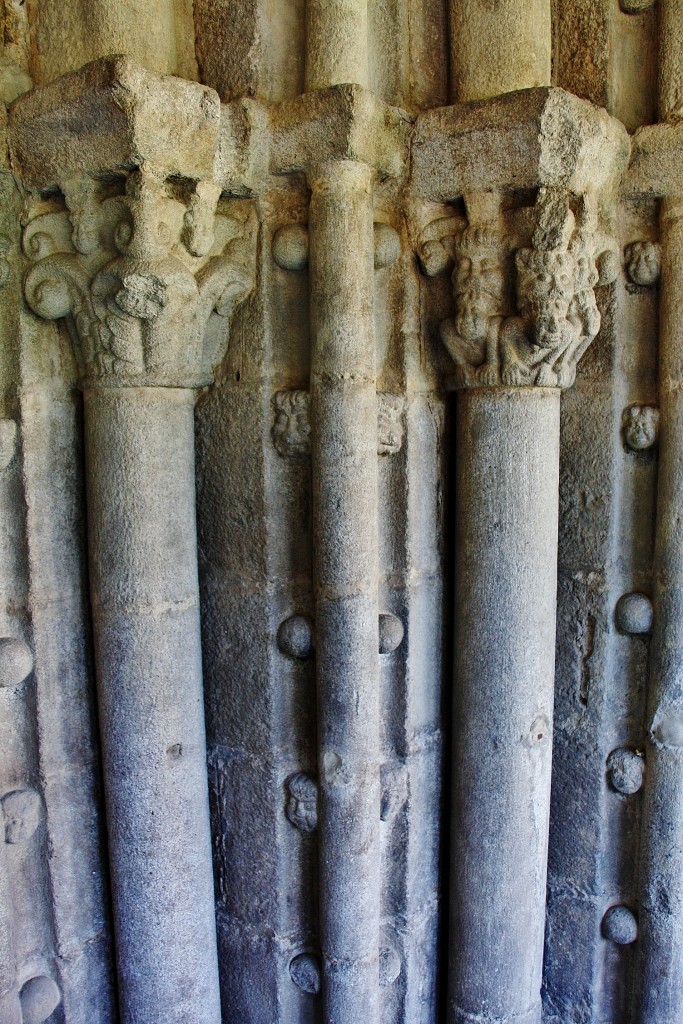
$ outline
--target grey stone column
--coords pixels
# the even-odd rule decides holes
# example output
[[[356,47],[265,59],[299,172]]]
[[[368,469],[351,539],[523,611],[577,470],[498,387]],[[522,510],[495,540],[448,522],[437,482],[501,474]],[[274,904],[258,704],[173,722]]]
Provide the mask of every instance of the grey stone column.
[[[40,212],[25,226],[24,250],[34,263],[23,282],[27,303],[40,318],[67,321],[84,401],[90,580],[122,1024],[219,1024],[220,1009],[203,710],[195,515],[193,413],[195,388],[209,385],[227,347],[232,313],[253,287],[253,256],[249,220],[225,217],[216,209],[222,186],[214,178],[221,112],[218,97],[207,88],[173,78],[157,78],[124,58],[105,59],[33,93],[14,108],[13,137],[16,161],[28,185],[62,194],[64,200],[47,215]],[[105,166],[120,185],[116,197],[99,187]],[[73,127],[73,151],[63,140],[65,123]],[[92,126],[107,125],[106,146]]]
[[[553,388],[475,389],[457,394],[457,518],[454,758],[450,918],[451,935],[449,1020],[454,1024],[513,1020],[522,1024],[538,1024],[541,1019],[540,997],[545,911],[545,893],[551,771],[558,511],[560,391]]]
[[[220,1019],[203,705],[195,524],[193,390],[145,387],[96,389],[84,392],[90,568],[100,722],[122,1020],[139,1024],[157,1024],[161,1019],[186,1024],[216,1024]]]
[[[662,245],[660,359],[660,440],[655,557],[654,625],[649,679],[648,728],[641,865],[640,923],[641,963],[639,1021],[643,1024],[677,1024],[683,1017],[683,698],[683,535],[680,524],[683,483],[681,440],[683,433],[683,328],[679,311],[683,296],[683,199],[663,200],[661,213]]]
[[[642,1024],[676,1024],[683,1019],[683,534],[681,527],[683,496],[682,440],[683,434],[683,324],[680,317],[683,300],[683,199],[680,195],[680,172],[683,149],[677,141],[676,123],[681,114],[683,10],[682,0],[660,0],[659,117],[665,123],[649,130],[655,143],[656,170],[676,180],[666,182],[660,212],[661,248],[659,368],[660,431],[654,573],[654,621],[649,676],[646,760],[640,869],[639,935],[641,948],[637,1020]]]
[[[317,166],[311,173],[310,242],[312,361],[311,371],[312,431],[320,796],[319,832],[324,1019],[328,1024],[354,1024],[362,1019],[379,1020],[379,972],[380,861],[379,688],[377,490],[377,410],[373,314],[373,262],[372,169],[351,160]]]

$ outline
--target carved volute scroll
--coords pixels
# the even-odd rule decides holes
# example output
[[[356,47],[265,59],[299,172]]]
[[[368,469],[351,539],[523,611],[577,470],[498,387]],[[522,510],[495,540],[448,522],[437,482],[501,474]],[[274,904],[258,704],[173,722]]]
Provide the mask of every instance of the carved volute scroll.
[[[227,148],[221,142],[221,104],[215,92],[196,83],[150,73],[128,58],[113,56],[92,63],[20,99],[13,107],[9,134],[13,162],[30,196],[23,242],[25,255],[33,264],[24,280],[27,305],[40,317],[68,322],[82,386],[162,386],[192,388],[208,384],[224,352],[229,330],[206,329],[213,316],[229,319],[235,307],[253,289],[255,269],[255,219],[248,202],[222,202],[221,156]]]
[[[212,314],[229,320],[236,305],[250,293],[254,280],[253,226],[246,215],[243,220],[216,211],[221,187],[212,182],[172,178],[144,167],[107,178],[83,177],[64,183],[64,206],[53,200],[42,203],[43,209],[26,225],[23,250],[33,264],[25,279],[25,297],[32,310],[42,318],[68,320],[82,386],[160,386],[197,387],[210,383],[215,365],[220,361],[229,330],[208,333],[219,342],[207,343],[205,331]]]

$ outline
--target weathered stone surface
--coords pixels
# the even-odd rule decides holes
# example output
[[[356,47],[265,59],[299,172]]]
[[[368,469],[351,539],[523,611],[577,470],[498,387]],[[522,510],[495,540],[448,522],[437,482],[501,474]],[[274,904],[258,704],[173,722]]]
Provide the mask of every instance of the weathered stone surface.
[[[679,1023],[682,1011],[680,590],[681,282],[680,192],[683,0],[552,3],[548,0],[247,0],[3,0],[0,16],[0,454],[0,1017],[5,1024],[54,1019],[62,1024],[240,1020],[263,1024],[431,1024],[446,1013],[453,1024]],[[197,529],[195,534],[194,409],[197,417]]]

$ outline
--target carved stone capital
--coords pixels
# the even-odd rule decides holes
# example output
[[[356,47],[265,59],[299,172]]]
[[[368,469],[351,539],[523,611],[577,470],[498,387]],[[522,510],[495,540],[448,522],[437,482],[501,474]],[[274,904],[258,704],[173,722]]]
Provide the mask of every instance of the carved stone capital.
[[[569,387],[574,381],[579,360],[598,333],[601,320],[595,296],[596,287],[613,282],[621,266],[616,246],[598,227],[597,206],[592,198],[572,202],[566,190],[540,189],[535,206],[505,213],[476,197],[468,197],[467,206],[474,223],[447,217],[429,226],[419,251],[421,265],[428,276],[440,272],[452,263],[455,316],[441,323],[440,336],[454,364],[454,387]],[[473,216],[485,209],[489,219],[477,224]]]
[[[14,157],[27,185],[41,192],[33,197],[32,216],[24,231],[24,252],[33,265],[25,278],[25,301],[38,316],[68,323],[82,385],[198,387],[211,382],[214,368],[223,356],[229,329],[207,328],[212,317],[228,318],[253,287],[255,254],[254,233],[249,212],[219,209],[221,188],[214,175],[221,107],[215,94],[201,86],[147,73],[123,57],[99,61],[24,98],[13,109],[11,136]]]
[[[434,110],[418,116],[413,146],[413,183],[423,200],[449,203],[463,198],[467,216],[456,213],[429,224],[419,240],[418,255],[424,272],[431,276],[453,266],[454,317],[441,324],[441,338],[455,365],[454,387],[519,386],[569,387],[574,381],[578,362],[600,329],[600,318],[594,290],[616,279],[621,261],[611,236],[612,209],[629,152],[629,138],[622,124],[601,109],[558,88],[536,88],[508,94],[490,100]],[[529,207],[528,192],[536,196]]]

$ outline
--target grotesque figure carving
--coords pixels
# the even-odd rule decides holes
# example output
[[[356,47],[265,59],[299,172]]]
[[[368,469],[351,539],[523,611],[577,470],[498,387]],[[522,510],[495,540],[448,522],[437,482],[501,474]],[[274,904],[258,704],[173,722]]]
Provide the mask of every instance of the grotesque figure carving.
[[[274,421],[271,431],[274,446],[281,456],[300,455],[309,455],[311,446],[310,403],[310,392],[300,390],[276,392],[272,399],[274,414]]]
[[[5,833],[5,842],[9,844],[16,844],[27,841],[36,831],[40,823],[42,812],[42,804],[40,796],[35,790],[28,789],[14,791],[5,795],[0,802]]]
[[[655,284],[659,278],[661,265],[661,246],[657,243],[646,241],[636,241],[627,245],[624,252],[627,275],[633,284],[646,287]]]
[[[276,392],[271,401],[274,413],[274,420],[271,432],[274,447],[281,456],[309,455],[311,450],[311,412],[310,393],[302,390]],[[402,397],[380,391],[377,396],[378,410],[378,454],[394,454],[400,451],[403,441],[403,423],[404,401]]]
[[[515,257],[517,276],[519,317],[510,317],[505,323],[501,336],[502,380],[507,385],[567,386],[572,383],[575,373],[573,355],[578,348],[581,332],[577,315],[571,315],[577,277],[576,260],[571,252],[559,250],[541,251],[520,248]]]
[[[626,446],[632,451],[644,451],[653,447],[657,442],[659,426],[659,409],[653,406],[634,404],[625,409],[622,417],[623,435]]]
[[[452,276],[455,301],[455,317],[441,324],[441,338],[456,366],[456,385],[463,386],[478,384],[493,385],[499,383],[499,337],[506,310],[505,241],[494,227],[467,227],[455,242],[455,266]]]
[[[315,780],[304,773],[296,773],[288,779],[286,784],[287,796],[286,815],[291,824],[301,832],[308,834],[316,830],[317,826],[317,812],[318,786]]]

